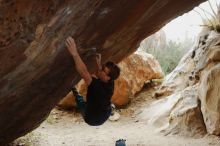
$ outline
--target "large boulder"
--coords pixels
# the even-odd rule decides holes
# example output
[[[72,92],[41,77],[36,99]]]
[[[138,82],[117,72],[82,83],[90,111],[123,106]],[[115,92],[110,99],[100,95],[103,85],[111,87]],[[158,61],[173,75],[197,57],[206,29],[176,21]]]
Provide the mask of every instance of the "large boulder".
[[[167,76],[165,81],[162,86],[161,90],[159,91],[160,95],[167,93],[172,94],[169,96],[161,99],[145,110],[149,113],[157,113],[157,115],[142,115],[144,119],[149,118],[148,120],[168,134],[171,133],[171,134],[176,133],[183,134],[189,136],[203,134],[206,130],[209,134],[220,135],[220,76],[219,77],[220,69],[220,34],[214,30],[204,29],[201,33],[197,42],[190,52],[183,57],[179,64],[174,71]],[[157,112],[157,109],[153,107],[159,108],[160,112]]]
[[[73,66],[73,60],[66,50],[64,41],[67,36],[73,36],[76,41],[80,55],[89,67],[89,71],[94,71],[94,56],[91,50],[95,50],[103,55],[103,60],[111,60],[118,62],[135,51],[140,41],[159,29],[172,19],[190,10],[197,5],[206,0],[186,0],[182,1],[170,0],[141,0],[143,1],[131,0],[127,1],[121,0],[108,1],[104,0],[9,0],[1,0],[0,5],[0,92],[0,146],[18,137],[23,135],[37,127],[44,121],[50,112],[61,98],[67,93],[71,83],[76,84],[80,79]]]
[[[201,107],[204,119],[204,122],[206,126],[208,133],[216,135],[220,135],[220,75],[220,64],[216,64],[218,65],[212,65],[203,71],[202,74],[201,83],[199,89],[199,93],[201,101]],[[217,49],[220,50],[220,47]]]
[[[144,110],[140,116],[143,120],[147,120],[148,124],[151,124],[158,128],[157,129],[157,130],[163,132],[165,135],[170,134],[177,134],[185,136],[198,136],[198,137],[205,134],[206,133],[206,129],[204,123],[203,124],[203,119],[200,108],[200,103],[198,99],[197,90],[197,85],[194,86],[190,87],[189,87],[180,92],[176,92],[176,93],[169,96],[161,99],[152,103],[149,107]]]
[[[135,53],[126,58],[121,62],[118,64],[121,69],[121,73],[119,77],[115,82],[115,89],[114,93],[112,97],[112,102],[118,107],[122,107],[126,106],[129,102],[131,97],[141,90],[143,87],[146,81],[154,79],[159,79],[163,77],[163,73],[161,68],[157,60],[152,55],[142,51],[136,51]],[[70,92],[64,99],[60,101],[59,106],[65,108],[69,108],[76,105],[74,98],[72,93]],[[86,94],[86,86],[82,79],[77,85],[76,87],[78,88],[80,94],[82,94],[85,98]]]
[[[116,82],[116,86],[114,94],[112,98],[112,101],[116,106],[121,107],[126,105],[129,101],[132,96],[139,92],[143,87],[146,81],[154,79],[158,79],[163,78],[163,73],[159,63],[158,62],[152,55],[142,51],[137,51],[132,55],[131,55],[123,60],[123,61],[119,63],[119,67],[121,68],[121,75],[117,81]]]
[[[158,79],[162,78],[163,77],[163,73],[160,65],[154,56],[143,51],[139,51],[141,50],[137,51],[132,55],[125,59],[120,63],[119,64],[120,68],[122,68],[121,77],[123,77],[128,83],[131,88],[131,91],[133,95],[141,90],[144,84],[147,80]]]

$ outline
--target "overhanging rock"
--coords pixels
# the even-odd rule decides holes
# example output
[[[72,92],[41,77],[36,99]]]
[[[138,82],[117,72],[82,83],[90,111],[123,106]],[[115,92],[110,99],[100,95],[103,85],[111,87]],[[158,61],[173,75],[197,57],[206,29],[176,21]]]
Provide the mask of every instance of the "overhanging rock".
[[[91,50],[95,48],[97,52],[102,53],[104,61],[109,59],[118,62],[125,57],[135,51],[141,40],[159,29],[172,19],[192,9],[192,8],[205,0],[183,0],[179,1],[175,0],[99,0],[58,0],[54,1],[48,0],[1,0],[0,5],[0,92],[0,145],[7,143],[12,140],[27,133],[37,127],[47,116],[51,110],[61,98],[68,92],[72,79],[74,84],[78,83],[79,77],[74,68],[73,61],[65,48],[64,41],[67,36],[73,36],[76,40],[80,54],[89,67],[91,73],[94,68],[94,57]]]

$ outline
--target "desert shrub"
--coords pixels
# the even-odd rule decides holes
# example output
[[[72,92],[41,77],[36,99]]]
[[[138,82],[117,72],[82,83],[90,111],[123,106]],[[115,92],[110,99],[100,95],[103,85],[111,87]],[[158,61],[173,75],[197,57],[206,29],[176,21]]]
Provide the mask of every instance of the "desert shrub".
[[[220,6],[218,2],[216,1],[218,0],[213,0],[213,3],[209,0],[208,1],[208,3],[211,10],[211,12],[209,12],[206,10],[200,7],[195,8],[194,11],[195,12],[199,15],[203,22],[204,23],[199,26],[206,27],[207,27],[220,33],[220,19],[219,21]],[[214,4],[213,4],[214,2],[216,3]]]
[[[148,48],[144,49],[146,52],[151,54],[156,57],[156,58],[159,62],[164,73],[167,74],[171,72],[177,65],[180,60],[183,56],[190,48],[188,47],[190,43],[192,47],[193,42],[192,40],[188,42],[183,41],[188,44],[187,45],[183,43],[175,41],[170,40],[165,46],[164,48]]]

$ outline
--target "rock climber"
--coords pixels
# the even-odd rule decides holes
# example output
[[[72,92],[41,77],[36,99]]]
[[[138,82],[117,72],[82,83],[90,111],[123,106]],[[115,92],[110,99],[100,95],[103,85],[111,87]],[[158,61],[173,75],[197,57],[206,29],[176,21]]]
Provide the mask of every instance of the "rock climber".
[[[101,63],[101,54],[96,54],[96,62],[97,66],[96,77],[92,76],[89,72],[85,64],[82,60],[77,50],[77,47],[73,38],[72,37],[68,37],[65,42],[68,50],[69,52],[72,56],[75,63],[75,67],[77,71],[82,78],[85,82],[88,88],[87,89],[86,101],[84,101],[83,97],[78,93],[75,87],[71,88],[76,101],[77,107],[82,115],[86,123],[92,126],[96,126],[101,125],[108,119],[111,114],[111,98],[113,94],[114,90],[114,81],[119,77],[120,73],[120,68],[114,63],[110,61],[106,62],[103,66]]]

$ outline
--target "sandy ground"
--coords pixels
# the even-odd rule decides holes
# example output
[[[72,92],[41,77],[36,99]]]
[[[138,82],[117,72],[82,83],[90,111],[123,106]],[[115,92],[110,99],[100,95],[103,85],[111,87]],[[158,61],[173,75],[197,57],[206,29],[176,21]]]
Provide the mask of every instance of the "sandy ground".
[[[101,126],[95,127],[90,126],[85,123],[79,114],[74,111],[61,111],[57,109],[53,110],[47,120],[38,128],[24,137],[20,138],[11,144],[13,146],[17,145],[24,146],[114,146],[116,141],[119,139],[126,139],[126,145],[129,146],[220,146],[220,138],[212,135],[207,135],[201,138],[183,137],[176,135],[171,135],[165,136],[158,132],[156,132],[154,128],[148,125],[143,121],[139,120],[136,116],[141,113],[142,109],[152,102],[154,99],[152,97],[154,90],[150,89],[141,93],[133,100],[131,105],[125,109],[118,111],[121,115],[120,119],[117,121],[108,121]]]

